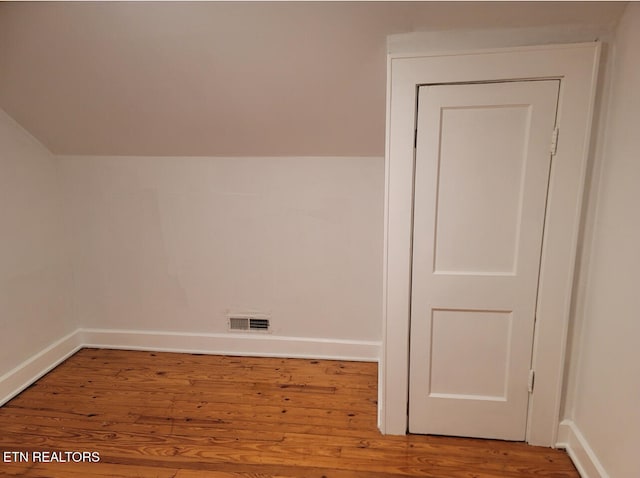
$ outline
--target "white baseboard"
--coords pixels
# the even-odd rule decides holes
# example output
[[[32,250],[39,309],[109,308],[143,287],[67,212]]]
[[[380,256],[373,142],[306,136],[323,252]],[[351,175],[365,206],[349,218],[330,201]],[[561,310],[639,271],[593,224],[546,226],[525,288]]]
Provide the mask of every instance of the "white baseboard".
[[[198,334],[174,332],[97,329],[79,329],[62,338],[0,377],[0,407],[80,349],[85,347],[166,352],[198,353],[224,355],[324,359],[355,361],[378,361],[381,346],[380,342],[304,338],[230,333],[226,334]]]
[[[7,402],[77,351],[81,348],[81,344],[78,340],[78,332],[75,331],[60,339],[11,370],[0,377],[0,406]]]
[[[140,350],[244,356],[263,356],[297,358],[326,359],[354,361],[378,361],[381,346],[380,342],[347,340],[289,337],[258,334],[229,333],[225,334],[200,334],[158,331],[145,331],[98,329],[79,329],[80,342],[86,347]]]
[[[608,474],[602,465],[575,423],[571,420],[565,419],[559,424],[558,437],[559,442],[556,445],[557,448],[564,448],[572,460],[582,478],[609,478]]]

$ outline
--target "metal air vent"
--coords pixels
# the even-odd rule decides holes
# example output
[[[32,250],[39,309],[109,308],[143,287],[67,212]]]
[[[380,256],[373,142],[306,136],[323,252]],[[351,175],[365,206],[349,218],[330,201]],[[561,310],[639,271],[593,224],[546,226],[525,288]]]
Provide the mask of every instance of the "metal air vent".
[[[270,320],[266,318],[244,317],[238,317],[234,316],[229,318],[229,329],[232,331],[254,331],[265,332],[269,331],[270,325]]]

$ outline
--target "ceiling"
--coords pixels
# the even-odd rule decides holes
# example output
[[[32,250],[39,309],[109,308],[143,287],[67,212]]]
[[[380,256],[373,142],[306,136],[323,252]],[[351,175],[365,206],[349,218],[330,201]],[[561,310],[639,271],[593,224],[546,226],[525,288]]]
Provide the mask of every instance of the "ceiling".
[[[234,156],[382,156],[384,152],[386,62],[386,36],[390,34],[432,30],[530,27],[556,25],[614,25],[624,9],[624,3],[594,2],[230,2],[0,2],[0,106],[55,154],[76,155]]]

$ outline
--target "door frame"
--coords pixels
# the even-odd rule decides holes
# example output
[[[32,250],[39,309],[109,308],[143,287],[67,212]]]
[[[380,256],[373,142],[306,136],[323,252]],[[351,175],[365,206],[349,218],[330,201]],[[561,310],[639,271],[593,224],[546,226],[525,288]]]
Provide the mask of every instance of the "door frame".
[[[408,421],[409,346],[411,284],[413,191],[414,173],[414,133],[416,122],[418,86],[428,84],[547,79],[560,79],[557,121],[560,130],[556,154],[552,159],[544,230],[532,359],[532,368],[535,372],[535,388],[529,399],[526,441],[533,445],[555,446],[559,423],[566,346],[582,200],[588,158],[600,53],[599,42],[571,44],[500,48],[452,52],[433,52],[422,54],[389,54],[387,68],[387,111],[386,126],[383,294],[383,334],[382,355],[379,368],[379,429],[386,434],[406,434]]]

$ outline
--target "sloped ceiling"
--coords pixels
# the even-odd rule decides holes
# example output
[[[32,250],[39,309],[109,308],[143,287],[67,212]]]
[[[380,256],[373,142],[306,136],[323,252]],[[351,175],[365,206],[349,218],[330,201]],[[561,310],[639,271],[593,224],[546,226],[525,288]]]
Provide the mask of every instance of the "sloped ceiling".
[[[613,2],[470,3],[462,2],[364,2],[350,3],[328,2],[62,2],[58,3],[4,2],[0,4],[0,106],[56,154],[200,156],[270,156],[287,155],[382,156],[384,151],[386,35],[424,30],[528,27],[571,24],[614,25],[625,5]]]

